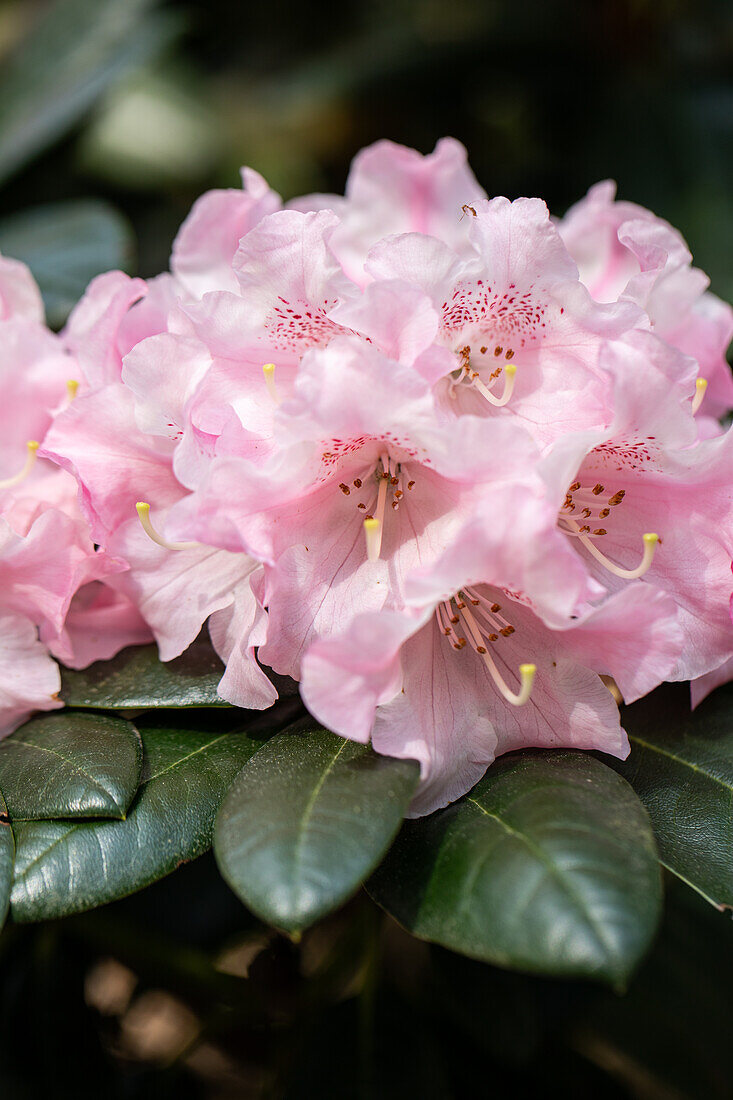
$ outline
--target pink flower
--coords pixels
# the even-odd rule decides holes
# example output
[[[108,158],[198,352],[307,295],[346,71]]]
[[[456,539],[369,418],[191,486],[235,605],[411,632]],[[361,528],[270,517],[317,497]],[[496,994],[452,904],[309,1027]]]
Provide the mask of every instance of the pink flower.
[[[465,148],[454,139],[444,138],[439,141],[431,154],[424,156],[414,150],[386,141],[380,141],[360,152],[355,158],[347,181],[345,197],[326,195],[307,196],[288,204],[299,210],[333,210],[341,220],[331,242],[335,254],[349,278],[360,285],[368,280],[364,264],[371,247],[383,238],[393,234],[415,232],[436,237],[458,251],[466,245],[461,220],[472,214],[471,205],[486,196],[469,168]]]
[[[118,381],[80,397],[57,419],[47,436],[43,453],[73,474],[79,485],[81,501],[96,541],[125,569],[108,582],[136,610],[137,622],[126,619],[126,630],[139,629],[141,616],[156,638],[163,661],[180,655],[194,639],[210,616],[211,635],[218,652],[232,666],[222,685],[228,700],[249,708],[270,706],[277,694],[254,660],[254,648],[264,637],[264,615],[252,588],[257,563],[244,555],[191,544],[179,547],[162,540],[148,520],[148,510],[140,509],[152,538],[141,527],[136,510],[137,503],[144,500],[157,525],[164,527],[168,508],[186,494],[171,468],[178,430],[171,428],[165,417],[184,419],[185,389],[172,372],[168,393],[160,377],[152,378],[148,403],[136,407],[135,393]],[[136,420],[136,412],[147,430],[141,430]],[[168,337],[153,337],[154,342]]]
[[[583,579],[568,556],[551,509],[529,496],[518,509],[516,486],[488,490],[486,502],[474,524],[431,567],[418,569],[406,582],[408,609],[357,615],[345,629],[313,642],[303,660],[301,692],[310,711],[330,728],[358,742],[370,740],[378,752],[420,761],[422,783],[412,807],[413,816],[428,813],[467,792],[498,754],[527,746],[593,748],[623,757],[629,751],[617,708],[598,674],[612,675],[629,700],[645,693],[667,676],[678,656],[683,642],[672,599],[638,582],[596,607],[582,609]]]
[[[559,524],[593,575],[609,590],[616,591],[635,576],[669,594],[677,604],[686,643],[678,663],[666,678],[681,681],[705,674],[733,654],[733,633],[728,612],[733,586],[730,567],[733,554],[733,498],[730,490],[733,465],[733,433],[697,441],[691,406],[695,365],[652,335],[639,332],[625,342],[609,344],[602,357],[603,368],[614,378],[614,419],[607,431],[580,433],[561,441],[544,461],[554,483],[564,483],[568,489],[559,509]]]
[[[724,355],[733,335],[733,309],[706,290],[709,280],[703,272],[691,266],[691,255],[681,235],[667,223],[634,203],[615,201],[615,184],[610,180],[593,186],[586,197],[569,210],[558,229],[568,249],[578,263],[582,280],[599,302],[613,302],[623,299],[634,301],[645,310],[656,334],[698,361],[700,374],[708,383],[704,411],[720,417],[733,406],[733,377]]]
[[[606,423],[607,383],[597,364],[603,340],[618,337],[635,326],[643,315],[631,302],[605,306],[594,303],[579,281],[576,268],[540,199],[496,200],[475,203],[463,226],[466,243],[462,258],[435,238],[414,234],[391,237],[373,247],[366,268],[375,279],[401,280],[426,294],[441,319],[436,341],[453,353],[449,376],[445,374],[438,391],[452,414],[467,412],[483,415],[489,412],[518,418],[543,446],[567,432]],[[360,317],[360,303],[349,300],[331,313],[332,319],[357,327]],[[366,336],[373,335],[368,326],[361,325]]]
[[[169,530],[173,538],[193,538],[234,551],[244,550],[267,563],[265,593],[271,625],[262,658],[277,671],[298,677],[300,656],[314,638],[340,630],[350,618],[368,609],[401,605],[403,577],[419,562],[428,562],[455,540],[480,505],[476,495],[483,483],[516,480],[543,487],[532,471],[540,458],[529,436],[520,426],[466,415],[456,432],[456,422],[438,417],[431,388],[415,368],[392,360],[356,336],[333,339],[325,349],[314,349],[303,356],[290,399],[277,410],[274,419],[278,448],[265,466],[235,456],[217,455],[196,492],[180,501],[172,510]]]

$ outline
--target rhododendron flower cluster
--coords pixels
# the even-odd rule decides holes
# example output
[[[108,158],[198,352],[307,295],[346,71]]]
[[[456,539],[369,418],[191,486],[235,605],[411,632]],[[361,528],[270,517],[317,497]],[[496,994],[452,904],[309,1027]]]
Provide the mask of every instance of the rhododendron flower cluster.
[[[692,680],[694,701],[732,673],[733,438],[720,421],[733,406],[733,380],[724,356],[733,331],[732,309],[710,294],[679,233],[646,210],[615,199],[612,184],[599,184],[558,223],[538,198],[487,198],[470,171],[462,146],[446,138],[427,157],[383,141],[356,157],[344,196],[312,195],[286,205],[253,170],[244,170],[242,190],[212,191],[198,200],[173,245],[171,271],[147,282],[114,271],[95,279],[58,337],[43,328],[38,294],[25,269],[6,260],[2,269],[3,473],[2,607],[1,726],[7,732],[32,709],[57,706],[58,672],[49,654],[75,667],[153,636],[164,662],[182,653],[205,625],[226,667],[218,692],[241,708],[267,708],[277,696],[267,670],[297,678],[311,714],[337,733],[420,763],[421,783],[412,812],[424,814],[466,793],[499,753],[527,746],[593,748],[622,757],[629,751],[614,693],[631,702],[666,680]]]

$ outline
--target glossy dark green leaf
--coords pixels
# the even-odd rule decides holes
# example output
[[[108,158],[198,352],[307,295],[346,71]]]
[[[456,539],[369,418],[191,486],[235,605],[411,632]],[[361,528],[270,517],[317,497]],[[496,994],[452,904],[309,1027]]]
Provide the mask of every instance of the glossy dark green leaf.
[[[10,175],[47,146],[60,139],[113,83],[132,70],[147,62],[163,48],[177,31],[180,21],[169,13],[152,11],[156,0],[57,0],[49,11],[40,11],[37,22],[14,56],[4,65],[0,81],[0,181]]]
[[[54,327],[60,326],[83,293],[91,279],[103,271],[129,267],[132,250],[132,236],[128,223],[114,208],[98,199],[37,206],[0,221],[0,252],[25,262],[29,266],[43,295],[48,322]]]
[[[202,635],[179,657],[165,664],[159,660],[157,646],[153,645],[127,648],[110,660],[97,662],[82,671],[62,669],[61,697],[69,706],[115,709],[228,706],[217,694],[217,685],[224,672],[224,667],[206,636]]]
[[[380,756],[369,748],[314,727],[309,719],[309,728],[276,736],[258,751],[244,767],[222,804],[215,827],[215,854],[223,876],[238,896],[262,919],[289,932],[298,932],[349,898],[378,863],[398,829],[418,780],[418,764]]]
[[[3,926],[9,906],[12,880],[15,846],[6,805],[1,792],[0,794],[0,929]]]
[[[145,754],[140,788],[125,820],[100,822],[22,822],[15,826],[16,856],[11,905],[15,921],[32,921],[53,918],[79,912],[129,894],[173,871],[180,863],[196,858],[210,847],[214,818],[229,784],[260,743],[239,732],[218,733],[182,727],[140,726]]]
[[[123,818],[137,790],[142,766],[142,746],[139,733],[131,723],[116,716],[65,711],[32,719],[0,743],[0,783],[12,821],[84,817]]]
[[[692,713],[687,684],[668,685],[622,711],[622,721],[629,735],[632,750],[626,762],[610,762],[632,785],[650,814],[663,864],[715,905],[733,907],[733,683],[717,690]]]
[[[413,934],[473,957],[508,967],[546,974],[595,977],[621,986],[648,946],[659,919],[661,899],[660,871],[652,832],[646,812],[628,785],[613,771],[586,754],[558,751],[509,756],[497,761],[467,797],[427,818],[407,822],[386,860],[370,882],[370,891],[378,902]]]

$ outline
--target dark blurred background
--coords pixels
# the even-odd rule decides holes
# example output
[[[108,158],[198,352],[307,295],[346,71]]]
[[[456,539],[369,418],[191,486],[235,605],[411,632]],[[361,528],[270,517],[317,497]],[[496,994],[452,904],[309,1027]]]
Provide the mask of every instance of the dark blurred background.
[[[59,325],[91,276],[116,265],[148,277],[167,267],[171,240],[195,197],[210,186],[237,186],[239,165],[256,167],[285,198],[313,190],[343,190],[351,157],[364,145],[386,136],[426,152],[446,133],[463,140],[480,181],[490,194],[541,195],[559,215],[597,179],[615,177],[622,196],[646,204],[681,228],[718,294],[733,299],[733,5],[727,0],[355,0],[339,5],[276,0],[245,4],[237,0],[0,0],[0,250],[27,259],[41,283],[52,323]],[[118,1100],[290,1098],[521,1096],[728,1100],[733,1079],[730,923],[689,891],[670,881],[663,933],[625,997],[600,987],[524,978],[420,944],[383,919],[365,895],[294,945],[254,922],[229,892],[208,857],[127,901],[52,925],[8,926],[0,942],[0,1091],[11,1100],[103,1096]]]
[[[489,194],[541,195],[559,215],[597,179],[614,177],[622,196],[649,206],[681,229],[720,296],[733,297],[733,194],[729,185],[733,162],[733,6],[729,0],[356,0],[341,4],[269,0],[263,4],[229,0],[67,0],[6,0],[0,4],[0,58],[6,58],[0,83],[0,177],[3,215],[9,216],[34,204],[91,198],[107,201],[131,223],[133,232],[125,241],[125,266],[147,277],[165,268],[173,235],[196,195],[209,186],[237,186],[239,165],[254,166],[286,198],[312,190],[342,191],[351,158],[364,145],[384,136],[428,152],[440,136],[450,134],[466,143],[473,168]],[[0,222],[0,249],[17,244],[18,220],[11,217],[10,230]]]

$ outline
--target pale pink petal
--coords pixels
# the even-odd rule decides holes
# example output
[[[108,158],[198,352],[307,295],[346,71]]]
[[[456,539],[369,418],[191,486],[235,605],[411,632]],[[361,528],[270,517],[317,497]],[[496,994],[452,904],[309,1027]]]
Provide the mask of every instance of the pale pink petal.
[[[196,637],[210,614],[231,604],[236,587],[247,579],[256,565],[243,554],[233,554],[206,546],[177,551],[163,549],[149,539],[135,518],[119,527],[109,544],[112,550],[129,564],[130,569],[114,578],[114,587],[125,593],[138,608],[154,634],[159,647],[161,660],[167,661],[181,654]],[[165,533],[165,511],[159,511],[155,516],[156,525]]]
[[[691,705],[694,710],[708,695],[718,687],[728,683],[733,679],[733,656],[711,672],[692,680],[690,685],[691,691]]]
[[[0,737],[7,735],[19,726],[33,711],[57,709],[63,705],[57,697],[61,687],[59,668],[38,639],[36,630],[32,622],[20,615],[0,615]]]
[[[278,210],[281,204],[280,198],[257,173],[250,169],[243,169],[243,190],[229,189],[208,191],[197,200],[174,241],[171,259],[171,271],[183,287],[193,296],[201,297],[205,292],[223,290],[234,291],[237,286],[237,279],[231,265],[241,240],[262,218]]]
[[[0,260],[0,321],[16,318],[43,324],[45,316],[45,312],[41,293],[27,265],[20,261],[2,256]]]
[[[121,356],[118,342],[120,326],[130,306],[146,294],[146,285],[143,279],[132,279],[121,271],[110,271],[93,279],[81,300],[73,310],[62,333],[66,345],[74,354],[86,380],[93,389],[119,381],[121,372]]]
[[[82,669],[97,661],[109,660],[125,647],[146,644],[153,640],[153,634],[135,606],[123,594],[100,582],[93,582],[83,586],[72,599],[61,635],[48,641],[50,652],[68,668]]]
[[[146,501],[155,506],[164,507],[180,497],[181,490],[171,471],[169,441],[140,433],[135,421],[134,394],[120,383],[107,386],[96,392],[77,397],[66,411],[57,418],[47,436],[41,453],[73,473],[79,482],[80,500],[91,525],[93,539],[103,545],[118,525],[135,516],[136,501]]]
[[[442,239],[451,247],[461,248],[465,245],[467,223],[472,217],[462,208],[486,196],[468,166],[465,148],[454,139],[444,138],[438,142],[433,152],[426,156],[388,141],[381,141],[361,151],[354,160],[346,186],[346,202],[339,212],[342,222],[332,238],[332,247],[350,278],[359,283],[367,282],[363,264],[369,251],[379,239],[391,234],[418,232]]]
[[[194,338],[163,333],[148,338],[136,345],[123,361],[122,382],[135,394],[135,421],[143,433],[165,437],[177,442],[182,436],[186,423],[184,407],[211,365],[211,357],[205,346]]]
[[[209,631],[214,648],[226,665],[226,671],[218,686],[218,694],[233,705],[249,709],[265,709],[272,705],[278,697],[277,692],[255,659],[255,649],[265,641],[267,630],[267,616],[252,590],[250,577],[235,588],[233,602],[227,607],[215,612],[209,620]]]

